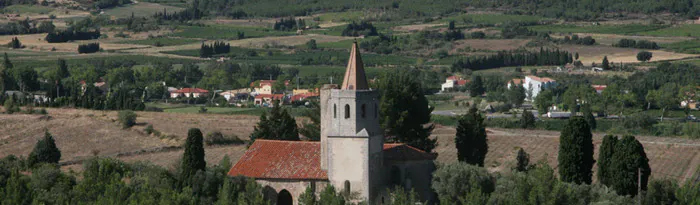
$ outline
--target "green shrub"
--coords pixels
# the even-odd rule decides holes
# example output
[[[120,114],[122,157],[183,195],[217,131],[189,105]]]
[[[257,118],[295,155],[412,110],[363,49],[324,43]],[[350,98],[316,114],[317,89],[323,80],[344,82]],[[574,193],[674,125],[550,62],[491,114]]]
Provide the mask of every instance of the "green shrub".
[[[137,116],[135,112],[128,110],[124,110],[126,111],[120,111],[118,115],[118,120],[124,129],[129,128],[135,125]]]
[[[151,134],[155,131],[154,130],[153,126],[149,124],[144,130],[146,133],[150,135]]]
[[[242,144],[245,142],[239,138],[239,137],[235,135],[227,136],[222,133],[218,131],[208,133],[204,140],[207,145],[219,145],[238,144]]]
[[[520,120],[518,119],[506,117],[504,118],[489,118],[485,120],[485,123],[487,127],[509,128],[520,128]]]

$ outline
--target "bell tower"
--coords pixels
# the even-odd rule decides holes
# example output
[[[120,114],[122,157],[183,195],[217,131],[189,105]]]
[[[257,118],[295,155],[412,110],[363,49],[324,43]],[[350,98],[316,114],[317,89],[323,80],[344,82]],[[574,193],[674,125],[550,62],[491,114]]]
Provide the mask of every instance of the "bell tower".
[[[356,41],[352,46],[342,86],[338,88],[331,86],[324,86],[321,92],[321,168],[327,171],[330,182],[337,190],[346,191],[356,194],[362,199],[372,202],[381,190],[381,178],[383,163],[383,134],[379,122],[379,92],[369,88],[363,64]]]

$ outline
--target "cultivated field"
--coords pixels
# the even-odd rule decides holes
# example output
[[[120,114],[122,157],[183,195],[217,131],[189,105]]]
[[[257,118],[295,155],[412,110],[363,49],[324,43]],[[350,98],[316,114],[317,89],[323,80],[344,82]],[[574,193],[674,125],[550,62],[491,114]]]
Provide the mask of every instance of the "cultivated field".
[[[66,169],[80,170],[80,162],[96,154],[100,156],[113,157],[129,162],[140,161],[148,161],[169,168],[178,163],[182,151],[179,147],[184,141],[187,130],[192,127],[200,128],[205,134],[217,130],[227,134],[235,134],[244,139],[251,133],[258,118],[257,116],[237,115],[167,113],[138,112],[137,126],[126,130],[121,129],[116,120],[116,112],[110,112],[69,109],[49,109],[50,119],[36,115],[0,115],[0,133],[14,133],[7,135],[0,135],[0,157],[12,154],[26,156],[39,138],[43,136],[44,129],[50,131],[56,139],[63,156],[61,161]],[[492,171],[503,171],[509,169],[515,158],[516,148],[521,147],[530,154],[532,163],[544,158],[556,169],[556,157],[558,150],[558,132],[550,131],[530,130],[489,129],[489,151],[485,165]],[[681,180],[686,180],[699,171],[700,159],[700,140],[691,140],[680,138],[648,137],[638,137],[645,147],[655,178],[671,178]],[[439,127],[433,132],[439,144],[435,151],[439,154],[438,163],[453,163],[457,160],[454,144],[455,129],[451,127]],[[245,150],[245,145],[206,147],[206,158],[209,165],[217,163],[228,154],[234,164]],[[154,128],[170,137],[159,137],[146,135],[142,131],[146,124],[152,124]],[[602,133],[594,136],[594,145],[600,146]]]

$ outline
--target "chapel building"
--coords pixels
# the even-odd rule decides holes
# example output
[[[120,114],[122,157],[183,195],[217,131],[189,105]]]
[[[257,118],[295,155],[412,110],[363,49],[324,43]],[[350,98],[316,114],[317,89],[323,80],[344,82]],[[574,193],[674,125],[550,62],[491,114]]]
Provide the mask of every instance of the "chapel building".
[[[379,92],[369,87],[358,46],[356,41],[352,46],[348,63],[342,85],[326,85],[321,89],[320,98],[321,122],[321,142],[299,141],[256,140],[228,173],[229,177],[241,175],[254,178],[263,186],[263,195],[274,204],[294,205],[298,204],[298,197],[310,186],[318,195],[326,186],[331,185],[355,202],[365,201],[371,204],[382,204],[388,200],[388,190],[399,187],[409,190],[414,190],[422,201],[431,202],[435,200],[430,184],[436,155],[404,144],[392,143],[384,143],[384,134],[379,122]]]

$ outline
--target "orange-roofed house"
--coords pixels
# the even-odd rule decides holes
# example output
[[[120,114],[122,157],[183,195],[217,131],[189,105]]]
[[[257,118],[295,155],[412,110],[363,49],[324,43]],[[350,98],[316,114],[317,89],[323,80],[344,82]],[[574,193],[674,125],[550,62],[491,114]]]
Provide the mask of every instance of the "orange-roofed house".
[[[172,98],[185,97],[194,97],[192,98],[204,97],[208,96],[209,92],[208,90],[196,88],[184,88],[182,89],[176,90],[170,93],[170,97]]]
[[[555,80],[547,77],[538,77],[533,75],[529,75],[525,77],[525,81],[523,85],[528,94],[527,98],[529,101],[533,101],[539,93],[543,90],[556,86],[557,84]]]
[[[445,83],[444,82],[441,86],[441,90],[442,92],[449,91],[455,88],[466,86],[466,84],[470,82],[469,80],[462,79],[461,77],[457,76],[450,76],[446,78]]]
[[[435,169],[434,162],[436,155],[405,144],[394,144],[384,143],[384,134],[379,122],[379,92],[369,88],[357,43],[353,43],[343,83],[340,87],[334,86],[323,86],[320,92],[321,130],[321,140],[316,142],[300,141],[256,140],[232,168],[228,173],[229,177],[240,175],[255,178],[264,188],[265,196],[274,204],[298,204],[298,197],[309,187],[318,194],[329,185],[333,185],[338,191],[357,196],[354,202],[367,201],[369,205],[386,203],[390,199],[387,190],[398,186],[416,191],[421,201],[435,201],[431,187],[432,173]]]
[[[511,89],[512,86],[521,86],[523,83],[524,79],[514,78],[515,79],[511,79],[507,84],[507,88],[510,89]]]

